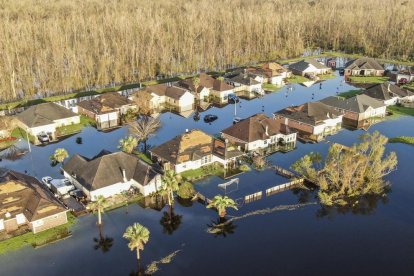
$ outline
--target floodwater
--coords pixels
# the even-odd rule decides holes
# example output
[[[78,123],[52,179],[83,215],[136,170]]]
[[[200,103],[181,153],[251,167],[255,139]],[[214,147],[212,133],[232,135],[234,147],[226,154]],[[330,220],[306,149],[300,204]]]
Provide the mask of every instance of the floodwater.
[[[386,199],[375,201],[364,210],[352,210],[341,212],[323,212],[312,191],[285,191],[241,206],[238,211],[229,210],[229,218],[236,217],[222,231],[215,234],[209,233],[208,229],[218,221],[217,213],[196,202],[191,205],[176,203],[174,211],[177,216],[177,226],[174,232],[159,223],[167,206],[161,212],[132,205],[109,212],[103,215],[105,236],[113,238],[113,242],[108,252],[104,253],[99,249],[95,250],[94,238],[98,237],[95,215],[88,215],[80,218],[72,230],[73,236],[68,239],[37,249],[29,247],[0,256],[0,275],[129,275],[137,270],[136,254],[128,249],[127,241],[121,237],[127,226],[138,222],[148,227],[151,233],[150,240],[142,254],[142,267],[159,260],[173,252],[179,250],[170,264],[159,264],[159,275],[414,275],[414,185],[413,176],[414,146],[400,144],[388,144],[387,151],[396,151],[399,161],[398,170],[387,177],[392,185],[392,190]],[[33,147],[31,152],[18,161],[2,160],[0,166],[28,173],[39,178],[46,175],[59,176],[59,168],[50,166],[49,156],[58,147],[65,147],[70,154],[79,153],[91,157],[103,149],[116,150],[119,139],[126,135],[126,128],[121,128],[108,133],[99,132],[92,128],[85,128],[83,132],[60,142],[42,147]],[[323,82],[321,90],[319,83],[308,88],[295,84],[259,99],[243,100],[237,107],[237,116],[246,117],[262,111],[268,115],[286,106],[300,104],[352,89],[348,84],[343,83],[340,77]],[[210,124],[169,113],[161,114],[162,128],[148,143],[155,145],[166,141],[188,129],[199,128],[213,135],[231,124],[235,105],[229,105],[223,108],[213,107],[200,115],[215,114],[220,119]],[[288,153],[276,153],[268,158],[270,162],[287,168],[300,157],[312,151],[326,154],[329,145],[334,142],[350,145],[358,141],[358,137],[363,131],[344,130],[318,144],[298,144],[298,149]],[[228,195],[236,200],[248,194],[255,193],[287,181],[270,170],[253,171],[238,176],[239,186],[229,186]],[[371,127],[369,131],[377,130],[389,137],[406,135],[414,136],[414,117],[401,117],[396,120],[388,120]],[[210,197],[223,192],[216,186],[225,181],[217,177],[210,177],[196,184],[196,188]],[[75,144],[76,137],[83,137],[83,145]]]

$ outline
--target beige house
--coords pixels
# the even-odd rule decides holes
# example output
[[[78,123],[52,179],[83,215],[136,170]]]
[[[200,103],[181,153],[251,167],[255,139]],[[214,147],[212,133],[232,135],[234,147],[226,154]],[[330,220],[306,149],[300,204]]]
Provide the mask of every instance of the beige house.
[[[383,83],[381,84],[377,84],[370,87],[366,89],[363,93],[364,94],[370,97],[378,100],[382,102],[387,106],[391,105],[395,105],[399,103],[410,102],[414,102],[414,92],[401,88],[399,86],[389,83]]]
[[[106,129],[114,127],[121,125],[121,117],[129,111],[135,111],[137,108],[134,102],[116,92],[110,92],[94,98],[90,100],[82,101],[78,103],[78,113],[85,115],[91,118],[96,121],[97,127],[99,129]]]
[[[344,75],[347,76],[383,76],[385,72],[385,71],[382,65],[378,63],[379,62],[372,58],[371,58],[364,57],[352,60],[345,64]]]
[[[136,93],[146,93],[150,95],[149,107],[154,110],[171,109],[178,112],[183,112],[195,109],[194,108],[195,100],[195,96],[187,89],[169,84],[157,84],[159,85],[148,86],[142,91]]]
[[[326,74],[330,73],[333,70],[329,67],[328,67],[322,63],[314,59],[306,59],[290,64],[289,67],[293,74],[308,77],[313,78],[319,75]]]
[[[217,79],[205,73],[201,73],[199,76],[199,84],[196,89],[193,78],[188,79],[178,82],[178,85],[190,91],[195,95],[197,100],[202,101],[206,101],[206,102],[210,100],[210,97],[215,103],[223,104],[228,102],[228,95],[234,93],[234,87],[228,84],[223,80]]]
[[[41,183],[33,177],[13,171],[0,170],[0,232],[4,231],[13,237],[13,233],[24,233],[26,228],[35,234],[48,229],[67,223],[67,209],[59,202],[56,199],[51,192],[47,191]]]
[[[18,125],[20,127],[31,135],[36,136],[42,133],[49,134],[54,138],[56,138],[56,129],[59,127],[71,125],[80,123],[80,116],[69,110],[57,104],[53,103],[43,103],[30,107],[15,117],[19,120]]]
[[[88,199],[93,201],[99,196],[103,196],[106,198],[119,194],[132,188],[138,189],[142,195],[147,196],[159,191],[162,185],[161,178],[161,174],[153,167],[134,155],[121,152],[110,152],[104,150],[94,157],[89,159],[78,154],[72,156],[70,160],[64,164],[62,168],[65,178],[69,180],[75,186],[86,194]]]

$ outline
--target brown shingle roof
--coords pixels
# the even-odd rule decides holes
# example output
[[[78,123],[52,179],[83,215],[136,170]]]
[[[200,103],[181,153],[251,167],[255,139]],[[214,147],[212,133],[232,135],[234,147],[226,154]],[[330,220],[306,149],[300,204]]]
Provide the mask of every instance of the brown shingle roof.
[[[11,217],[14,217],[18,214],[23,213],[28,221],[33,221],[66,211],[63,205],[56,200],[50,192],[46,191],[44,187],[36,178],[13,171],[7,171],[0,175],[0,218],[6,218],[6,213],[10,213]]]
[[[366,57],[362,57],[362,58],[355,59],[350,61],[345,64],[345,69],[352,70],[365,69],[384,70],[384,69],[375,59]]]
[[[109,112],[111,112],[124,106],[134,104],[129,99],[121,95],[116,92],[109,92],[111,93],[106,93],[100,96],[93,99],[79,102],[78,105],[79,106],[96,114],[103,114]]]
[[[321,124],[325,120],[333,118],[336,118],[342,114],[330,106],[324,104],[320,102],[311,102],[298,106],[292,106],[276,112],[274,114],[311,125],[314,126]]]
[[[370,107],[375,109],[386,106],[385,104],[378,100],[366,95],[362,94],[346,99],[341,97],[337,97],[331,96],[320,101],[326,105],[344,110],[353,112],[358,113],[362,113],[366,111]]]
[[[171,86],[167,84],[159,84],[157,85],[149,86],[144,89],[148,92],[153,93],[159,96],[165,96],[178,100],[189,90],[176,86]]]
[[[389,83],[384,83],[380,84],[377,84],[370,87],[366,89],[363,93],[364,94],[373,98],[380,100],[389,100],[395,97],[397,97],[401,98],[414,95],[414,92],[409,91],[401,88],[396,85]]]
[[[177,164],[192,160],[197,160],[204,156],[208,155],[212,153],[212,149],[213,137],[205,133],[200,130],[193,130],[191,131],[180,135],[150,150],[151,153],[159,157],[172,163],[173,164]]]
[[[286,134],[291,133],[290,129],[285,125],[263,114],[257,114],[243,120],[224,130],[221,132],[223,133],[236,138],[242,141],[249,143],[254,141],[268,139],[270,135],[271,137],[279,133]],[[265,133],[267,128],[267,134]]]
[[[205,73],[201,73],[199,76],[199,80],[200,80],[199,86],[197,90],[198,94],[203,88],[212,89],[218,91],[225,91],[233,89],[234,87],[226,83],[225,81],[216,79]],[[191,78],[179,82],[179,85],[193,92],[195,92],[195,88],[192,77]]]

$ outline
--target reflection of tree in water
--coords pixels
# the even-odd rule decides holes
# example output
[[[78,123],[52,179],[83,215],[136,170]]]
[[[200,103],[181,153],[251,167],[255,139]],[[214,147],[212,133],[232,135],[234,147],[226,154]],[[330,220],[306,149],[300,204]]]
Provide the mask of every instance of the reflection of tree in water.
[[[303,203],[307,203],[316,199],[316,197],[317,197],[314,189],[306,188],[294,188],[290,191],[298,198],[298,203],[303,204]]]
[[[113,245],[113,238],[108,237],[103,235],[103,226],[101,225],[99,225],[99,238],[95,238],[93,239],[95,243],[94,248],[95,250],[99,250],[100,249],[103,253],[107,253],[111,248]]]
[[[182,220],[182,215],[175,214],[172,210],[171,212],[164,212],[162,217],[160,221],[160,223],[163,227],[163,232],[167,234],[171,235],[178,229],[181,224]]]
[[[218,236],[226,237],[227,235],[234,234],[235,230],[238,226],[234,225],[232,221],[228,221],[227,219],[223,218],[219,218],[215,221],[212,221],[211,224],[208,224],[208,232],[214,235],[214,237],[220,237]]]
[[[184,199],[178,196],[177,195],[176,200],[182,207],[192,207],[193,205],[193,201],[190,199]]]
[[[327,206],[321,205],[321,208],[316,212],[316,216],[320,218],[327,217],[331,218],[337,214],[343,214],[351,213],[357,215],[369,215],[374,213],[379,203],[387,204],[389,200],[387,196],[375,195],[368,195],[356,200],[352,205],[338,206],[340,207]]]

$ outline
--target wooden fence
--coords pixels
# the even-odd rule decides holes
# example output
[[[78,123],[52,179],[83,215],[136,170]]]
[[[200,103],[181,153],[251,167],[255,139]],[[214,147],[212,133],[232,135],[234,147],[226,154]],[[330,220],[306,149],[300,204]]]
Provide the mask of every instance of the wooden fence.
[[[304,179],[302,177],[301,179],[297,179],[290,182],[272,187],[266,190],[266,196],[269,196],[277,193],[286,189],[291,188],[291,187],[299,184],[303,184],[304,183]]]
[[[244,200],[246,204],[260,199],[262,198],[262,191],[258,191],[260,192],[257,192],[253,194],[247,195],[245,196]]]

